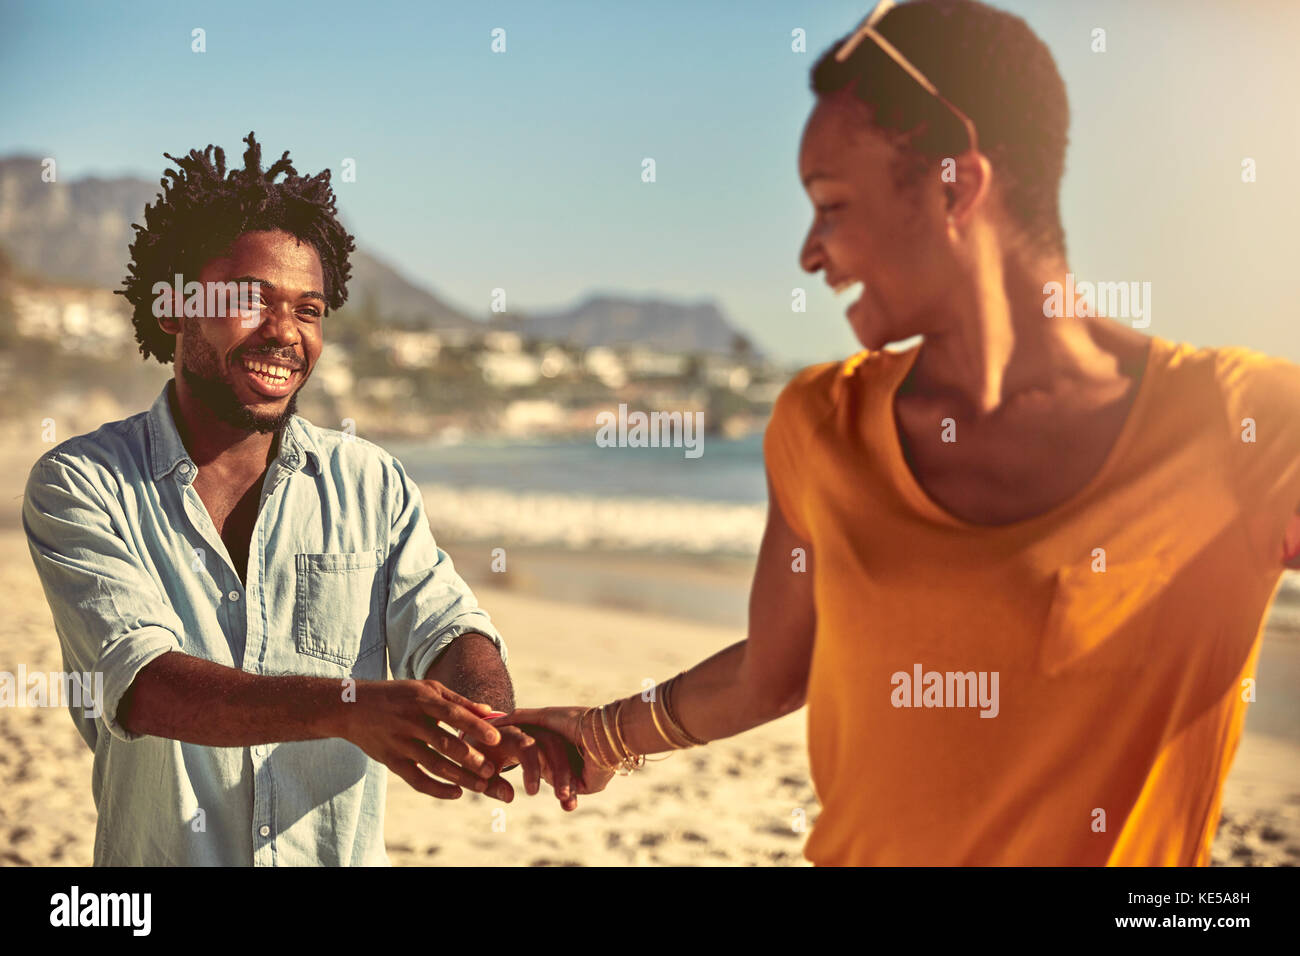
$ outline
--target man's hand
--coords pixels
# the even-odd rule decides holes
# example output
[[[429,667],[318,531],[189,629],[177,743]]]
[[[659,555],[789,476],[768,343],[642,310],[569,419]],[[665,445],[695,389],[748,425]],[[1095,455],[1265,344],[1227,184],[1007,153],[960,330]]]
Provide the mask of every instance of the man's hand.
[[[463,786],[508,803],[514,794],[508,783],[496,776],[497,765],[463,739],[437,726],[440,721],[491,748],[501,744],[501,734],[482,717],[494,711],[490,706],[468,700],[435,680],[383,680],[356,682],[356,701],[343,704],[340,736],[359,747],[374,760],[382,763],[418,791],[440,799],[460,798]],[[450,783],[430,778],[420,767]]]

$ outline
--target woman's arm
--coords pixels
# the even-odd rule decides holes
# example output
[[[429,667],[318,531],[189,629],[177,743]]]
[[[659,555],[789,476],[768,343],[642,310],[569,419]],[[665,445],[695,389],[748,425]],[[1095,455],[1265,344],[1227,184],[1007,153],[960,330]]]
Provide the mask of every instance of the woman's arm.
[[[673,695],[674,710],[683,728],[696,737],[708,741],[731,737],[801,708],[805,701],[815,630],[810,545],[796,536],[783,517],[769,489],[769,512],[750,595],[748,637],[691,668],[678,678]],[[655,753],[671,749],[655,726],[648,703],[635,694],[621,712],[624,739],[634,753]],[[805,560],[797,561],[796,549],[802,549]]]
[[[676,680],[671,701],[679,724],[694,737],[707,741],[730,737],[797,710],[804,704],[815,631],[811,547],[790,529],[772,495],[769,478],[769,511],[750,596],[748,637],[687,670]],[[620,723],[622,740],[633,754],[651,754],[675,749],[657,728],[651,704],[638,693],[624,699]],[[496,724],[529,723],[550,727],[578,743],[581,736],[578,721],[586,707],[554,707],[516,711]],[[589,754],[593,744],[590,725],[579,747]],[[802,549],[802,561],[795,550]]]

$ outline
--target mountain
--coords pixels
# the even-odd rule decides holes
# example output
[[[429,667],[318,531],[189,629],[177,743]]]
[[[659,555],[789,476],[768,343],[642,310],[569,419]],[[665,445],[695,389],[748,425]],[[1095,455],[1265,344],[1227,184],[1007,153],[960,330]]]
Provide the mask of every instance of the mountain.
[[[40,159],[31,157],[0,159],[0,243],[17,269],[53,281],[116,289],[125,275],[132,222],[143,218],[143,208],[161,188],[138,178],[101,179],[92,177],[68,182],[43,183]]]
[[[713,302],[686,304],[656,298],[634,299],[606,294],[593,294],[571,308],[510,318],[501,315],[493,323],[531,338],[560,341],[584,347],[638,344],[668,352],[704,352],[727,353],[754,350],[751,342],[736,330]]]
[[[142,222],[144,208],[161,190],[161,184],[136,177],[102,178],[93,177],[44,183],[40,158],[25,156],[0,158],[0,245],[17,271],[53,282],[117,289],[125,277],[134,222]],[[733,352],[739,342],[749,345],[712,302],[688,304],[658,299],[640,300],[597,293],[569,309],[519,316],[497,316],[491,326],[515,330],[528,337],[564,341],[579,346],[638,344],[667,351]],[[484,328],[484,324],[414,282],[378,258],[360,249],[353,254],[348,310],[362,310],[402,325],[461,329]]]
[[[414,284],[383,261],[359,249],[351,255],[351,277],[348,284],[348,308],[359,308],[372,296],[378,313],[388,320],[404,325],[421,325],[438,329],[458,328],[462,329],[481,328],[481,323],[450,305],[434,294]]]

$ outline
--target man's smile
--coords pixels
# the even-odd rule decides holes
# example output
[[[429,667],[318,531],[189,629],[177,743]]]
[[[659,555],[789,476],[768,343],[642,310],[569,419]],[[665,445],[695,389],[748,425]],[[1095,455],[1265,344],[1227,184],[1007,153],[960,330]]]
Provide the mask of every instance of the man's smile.
[[[300,379],[301,371],[297,366],[283,359],[254,356],[241,358],[237,367],[247,380],[252,390],[264,396],[274,399],[282,398],[290,394]]]

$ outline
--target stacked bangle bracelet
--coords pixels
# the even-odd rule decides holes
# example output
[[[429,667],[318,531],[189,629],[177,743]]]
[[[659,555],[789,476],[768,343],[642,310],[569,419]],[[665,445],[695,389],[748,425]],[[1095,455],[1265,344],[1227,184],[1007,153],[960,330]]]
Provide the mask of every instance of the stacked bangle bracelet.
[[[667,720],[667,725],[682,739],[686,741],[685,746],[703,746],[708,742],[698,738],[688,732],[682,724],[673,705],[673,697],[678,679],[682,676],[682,672],[664,684],[662,696],[664,713]]]
[[[601,770],[626,774],[643,767],[646,760],[645,755],[633,753],[626,743],[621,722],[623,711],[631,698],[587,709],[579,719],[579,745]],[[708,742],[691,734],[682,724],[673,703],[673,692],[680,674],[655,688],[650,699],[650,716],[657,731],[669,748],[674,750],[704,745]]]
[[[580,743],[583,750],[590,754],[600,769],[617,772],[626,775],[643,766],[645,761],[644,755],[633,754],[623,738],[619,721],[622,709],[626,702],[621,700],[612,705],[608,704],[586,710],[579,720]],[[593,746],[586,744],[589,735]],[[613,706],[613,714],[608,713]]]
[[[679,674],[658,687],[650,702],[652,720],[661,737],[673,750],[703,745],[707,742],[692,735],[683,727],[672,705],[672,698],[676,683],[681,674]]]

